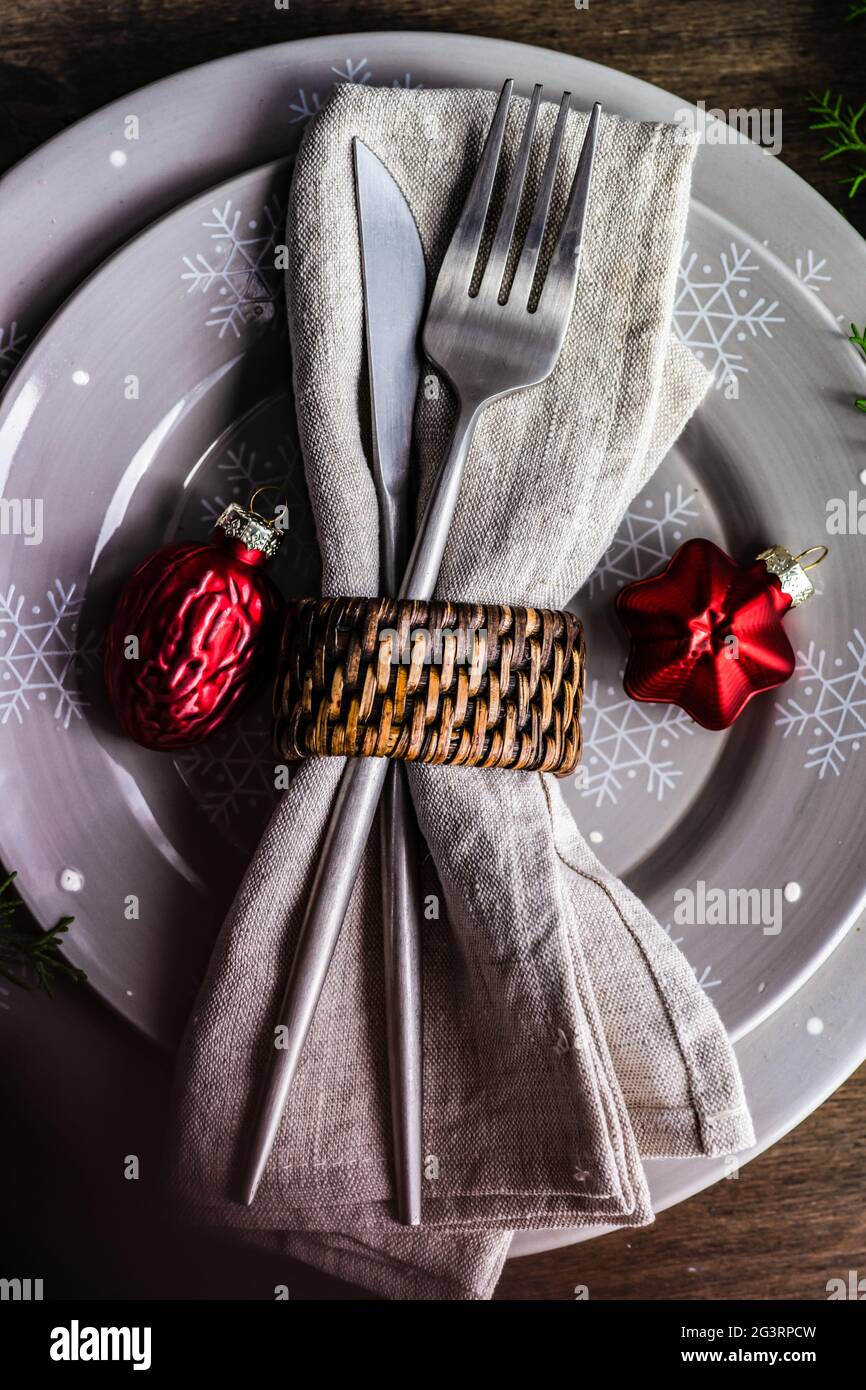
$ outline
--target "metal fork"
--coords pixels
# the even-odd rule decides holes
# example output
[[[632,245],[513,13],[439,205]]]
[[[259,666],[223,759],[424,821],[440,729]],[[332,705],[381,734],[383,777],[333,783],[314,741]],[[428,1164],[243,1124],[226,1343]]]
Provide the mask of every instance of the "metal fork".
[[[571,97],[564,93],[536,199],[510,290],[504,295],[506,275],[543,88],[534,88],[514,167],[488,257],[476,292],[471,292],[503,143],[513,81],[504,84],[472,186],[438,275],[423,334],[424,353],[452,384],[460,408],[449,452],[436,477],[398,595],[425,600],[433,595],[473,433],[481,412],[491,401],[547,379],[557,362],[573,307],[601,107],[593,108],[562,221],[536,305],[530,310]],[[241,1197],[248,1206],[255,1198],[339,935],[390,762],[383,757],[349,759],[343,774],[301,929],[293,965],[275,1024],[275,1041],[253,1122]]]

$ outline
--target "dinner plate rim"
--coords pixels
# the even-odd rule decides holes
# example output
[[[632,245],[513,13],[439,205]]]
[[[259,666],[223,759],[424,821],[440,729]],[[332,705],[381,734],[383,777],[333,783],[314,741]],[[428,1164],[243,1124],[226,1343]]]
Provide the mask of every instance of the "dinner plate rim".
[[[371,31],[313,37],[250,49],[195,65],[150,83],[82,118],[12,166],[0,180],[0,207],[14,174],[16,180],[34,161],[48,159],[57,151],[99,125],[108,112],[121,109],[134,99],[158,90],[162,94],[170,84],[182,84],[194,74],[211,73],[223,67],[238,66],[272,50],[290,59],[300,51],[317,57],[320,51],[332,55],[341,43],[389,44],[421,40],[444,47],[456,43],[465,48],[494,45],[523,54],[537,52],[563,61],[578,62],[585,68],[596,68],[629,83],[635,91],[636,84],[652,93],[673,97],[673,93],[620,70],[574,55],[508,40],[440,31],[433,34],[417,30]],[[140,226],[111,247],[68,292],[38,330],[9,378],[9,385],[25,365],[30,352],[82,289],[106,264],[152,226],[230,180],[255,171],[275,161],[267,159],[253,166],[237,167],[215,181],[196,186],[196,191],[164,207],[158,217]],[[834,232],[849,241],[851,250],[863,258],[864,242],[841,214],[795,171],[784,165],[787,179],[795,178],[798,197],[807,189],[809,203],[825,218],[828,212],[833,213]],[[811,1095],[797,1111],[795,1118],[769,1137],[755,1152],[761,1151],[798,1123],[830,1094],[850,1073],[850,1060],[854,1053],[849,1050],[841,1067],[833,1070],[831,1084],[814,1104]],[[814,971],[815,978],[827,972],[844,948],[856,934],[853,930]],[[659,1203],[660,1208],[686,1198],[716,1179],[716,1174],[698,1182],[678,1197]],[[776,1015],[758,1025],[757,1033],[771,1026]],[[858,1053],[854,1066],[863,1060],[866,1043],[864,1036],[862,1050]],[[786,1010],[794,1006],[796,996],[781,1007]],[[131,1022],[118,1010],[114,1010],[126,1023]],[[561,1232],[552,1244],[561,1244]],[[683,108],[693,104],[682,101]],[[581,1239],[575,1232],[572,1239]],[[536,1249],[551,1247],[536,1245]]]
[[[133,255],[144,239],[165,231],[203,204],[223,201],[240,183],[278,176],[291,168],[293,157],[288,155],[281,159],[265,161],[230,175],[216,184],[195,192],[175,206],[165,211],[115,249],[77,284],[33,340],[29,350],[11,374],[0,397],[0,421],[6,418],[6,402],[14,397],[19,377],[26,378],[35,358],[50,335],[64,331],[64,323],[102,276],[122,273],[124,259]],[[730,1040],[735,1043],[746,1037],[787,1004],[790,1000],[819,970],[853,928],[860,916],[854,911],[837,924],[834,932],[814,955],[799,965],[786,986],[784,996],[763,1006],[756,1005],[749,1019],[729,1029]],[[165,1048],[168,1040],[147,1027],[139,1018],[123,1013],[122,1000],[113,998],[94,984],[94,990],[125,1020]],[[44,913],[38,910],[34,897],[23,884],[20,894],[36,920],[42,923]],[[75,964],[74,939],[70,939],[67,954]],[[815,307],[827,313],[827,306],[819,301]],[[0,485],[3,480],[2,463],[0,459]],[[789,273],[784,263],[779,261],[780,268]],[[707,210],[700,200],[693,200],[697,204]]]
[[[192,81],[205,82],[211,75],[267,60],[280,67],[280,60],[303,60],[333,53],[337,44],[380,44],[386,49],[417,41],[432,49],[455,47],[470,50],[479,45],[514,55],[538,53],[543,61],[578,63],[583,69],[597,70],[629,84],[631,90],[647,92],[648,98],[674,100],[678,109],[697,111],[697,107],[673,92],[623,70],[574,54],[519,41],[443,30],[431,31],[409,29],[397,30],[342,31],[337,34],[300,38],[241,50],[192,65],[147,83],[83,116],[21,158],[0,175],[0,205],[5,196],[17,196],[16,184],[22,177],[28,183],[42,161],[52,162],[57,154],[76,147],[82,137],[100,128],[109,117],[128,110],[130,103],[177,86],[187,88]],[[798,172],[773,156],[768,156],[771,171],[778,165],[785,180],[794,180],[798,195],[824,216],[830,213],[836,233],[855,255],[862,256],[863,239],[838,210]],[[242,162],[226,165],[226,172],[195,185],[202,191],[249,167]],[[91,265],[91,271],[128,240],[130,235],[122,235],[119,241],[109,242]],[[757,148],[743,136],[743,145],[749,157],[760,158]],[[186,200],[187,194],[164,204],[160,215]],[[65,293],[49,312],[41,330],[66,297]],[[134,235],[150,223],[138,223]],[[0,313],[4,312],[0,285]]]

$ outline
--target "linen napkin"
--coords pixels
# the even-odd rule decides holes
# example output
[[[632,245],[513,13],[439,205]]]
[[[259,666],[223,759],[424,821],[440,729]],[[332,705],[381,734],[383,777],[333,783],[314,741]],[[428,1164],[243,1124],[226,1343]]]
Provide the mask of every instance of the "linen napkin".
[[[249,867],[219,938],[182,1046],[176,1082],[174,1188],[194,1219],[227,1226],[388,1298],[488,1298],[493,1292],[513,1228],[645,1224],[653,1219],[641,1157],[720,1155],[755,1142],[736,1062],[721,1022],[682,955],[638,900],[598,860],[579,834],[554,779],[541,774],[408,765],[412,796],[429,852],[423,868],[424,1226],[410,1231],[395,1223],[383,1004],[381,898],[376,841],[368,849],[322,998],[257,1199],[248,1209],[233,1199],[252,1108],[343,760],[314,758],[297,769]],[[489,406],[477,427],[436,597],[565,607],[590,573],[634,494],[643,486],[704,395],[709,376],[670,334],[676,272],[687,215],[693,148],[673,128],[604,117],[602,123],[577,302],[560,361],[546,384]],[[350,138],[359,135],[390,169],[416,216],[432,284],[470,182],[497,99],[489,92],[368,89],[341,86],[308,128],[298,155],[289,207],[287,289],[297,411],[309,492],[316,517],[326,596],[378,593],[378,519],[366,431],[362,288]],[[430,370],[419,399],[415,425],[422,505],[449,437],[455,409],[447,387]],[[584,114],[570,115],[553,215],[560,215],[587,124]],[[536,187],[557,108],[544,103],[529,184]],[[505,148],[512,161],[527,107],[520,101],[510,115]]]

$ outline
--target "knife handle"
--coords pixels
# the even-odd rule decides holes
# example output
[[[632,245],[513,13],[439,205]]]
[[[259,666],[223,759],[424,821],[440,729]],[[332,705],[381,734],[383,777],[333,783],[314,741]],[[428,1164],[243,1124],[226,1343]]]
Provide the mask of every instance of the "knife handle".
[[[386,776],[391,764],[387,758],[364,757],[348,760],[340,782],[310,894],[290,974],[274,1026],[271,1051],[252,1127],[241,1199],[249,1206],[253,1201],[276,1135],[285,1103],[311,1025],[348,906]]]

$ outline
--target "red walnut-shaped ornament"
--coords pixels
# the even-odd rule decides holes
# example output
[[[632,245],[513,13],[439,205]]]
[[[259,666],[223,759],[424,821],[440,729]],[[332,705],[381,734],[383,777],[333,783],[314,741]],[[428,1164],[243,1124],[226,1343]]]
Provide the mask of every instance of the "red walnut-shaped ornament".
[[[617,595],[616,608],[632,640],[624,681],[625,690],[634,700],[677,704],[708,730],[728,728],[755,694],[783,683],[794,672],[795,655],[781,624],[785,613],[815,592],[803,566],[781,545],[766,550],[750,565],[738,565],[709,540],[699,538],[683,543],[662,573],[625,586]]]
[[[120,596],[106,636],[104,668],[106,686],[116,716],[129,737],[148,748],[169,751],[207,738],[273,674],[284,605],[263,568],[282,540],[272,523],[233,503],[222,513],[208,542],[169,544],[147,558],[132,574]]]

